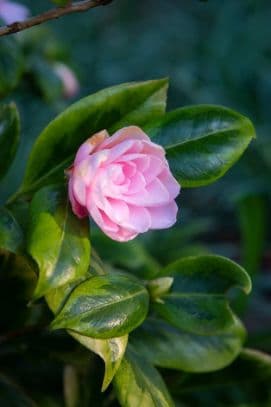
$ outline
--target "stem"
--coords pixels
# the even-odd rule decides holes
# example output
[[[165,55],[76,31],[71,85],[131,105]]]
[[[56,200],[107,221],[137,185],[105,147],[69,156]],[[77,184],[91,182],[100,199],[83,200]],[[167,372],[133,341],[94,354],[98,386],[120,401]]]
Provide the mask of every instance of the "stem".
[[[77,12],[82,12],[99,6],[103,6],[109,4],[114,0],[83,0],[73,3],[69,3],[63,7],[59,7],[52,9],[33,17],[21,22],[15,22],[9,25],[0,28],[0,36],[3,36],[19,32],[24,30],[51,20],[56,19],[65,15]]]

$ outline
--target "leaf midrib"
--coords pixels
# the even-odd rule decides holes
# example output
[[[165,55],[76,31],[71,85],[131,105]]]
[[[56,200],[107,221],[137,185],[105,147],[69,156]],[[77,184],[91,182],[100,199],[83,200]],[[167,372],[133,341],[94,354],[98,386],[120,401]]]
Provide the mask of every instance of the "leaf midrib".
[[[241,126],[236,126],[238,125],[226,128],[222,128],[215,130],[207,132],[209,133],[204,133],[204,135],[195,137],[188,140],[186,140],[173,144],[166,146],[165,147],[165,148],[167,151],[171,149],[177,148],[177,147],[191,143],[208,138],[217,134],[218,133],[223,133],[223,134],[231,132],[240,129]],[[219,136],[219,135],[220,134],[216,135]]]
[[[143,288],[136,292],[136,293],[128,295],[124,297],[123,297],[119,300],[113,300],[102,305],[95,307],[94,306],[91,310],[87,310],[83,312],[82,312],[78,315],[79,317],[84,314],[91,314],[93,310],[94,312],[99,311],[109,306],[121,303],[122,302],[127,301],[132,298],[137,297],[147,292],[146,291],[146,290],[143,286]],[[64,312],[65,312],[64,308],[63,311]]]

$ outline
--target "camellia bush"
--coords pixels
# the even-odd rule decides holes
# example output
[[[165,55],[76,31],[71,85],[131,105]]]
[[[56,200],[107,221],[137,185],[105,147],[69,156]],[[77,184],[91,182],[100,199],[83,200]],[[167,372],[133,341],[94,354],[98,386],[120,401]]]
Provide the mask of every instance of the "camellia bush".
[[[180,226],[182,222],[182,199],[188,189],[204,187],[221,178],[241,156],[255,135],[253,126],[248,118],[226,107],[210,105],[189,106],[166,112],[167,78],[143,82],[127,83],[102,90],[74,103],[52,121],[38,137],[32,149],[21,186],[7,201],[0,211],[1,285],[2,332],[1,337],[4,372],[0,377],[0,405],[21,406],[62,406],[64,401],[66,406],[162,406],[184,405],[189,390],[208,384],[208,380],[234,383],[238,373],[242,381],[252,372],[261,378],[270,367],[270,360],[254,350],[243,348],[246,332],[242,323],[231,308],[230,299],[236,296],[236,288],[249,295],[252,282],[245,270],[230,259],[215,255],[183,256],[165,266],[149,256],[142,240],[137,245],[138,235],[153,229],[161,229],[153,235],[163,242],[163,229],[174,227],[178,211]],[[0,176],[4,177],[16,153],[20,131],[19,114],[13,103],[0,106]],[[45,386],[59,372],[63,377],[63,388],[54,388],[51,396]],[[156,250],[163,251],[162,243]],[[100,358],[105,366],[101,370]]]

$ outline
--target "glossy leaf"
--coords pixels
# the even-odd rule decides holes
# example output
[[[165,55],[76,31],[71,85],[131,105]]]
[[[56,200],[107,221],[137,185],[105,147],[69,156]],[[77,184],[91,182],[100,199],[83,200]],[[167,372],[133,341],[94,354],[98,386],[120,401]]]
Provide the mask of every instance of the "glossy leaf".
[[[128,335],[123,336],[109,339],[96,339],[81,335],[71,331],[68,331],[77,341],[90,350],[100,356],[103,360],[105,364],[105,370],[103,382],[102,387],[102,391],[106,390],[118,370],[124,355],[128,341]]]
[[[211,335],[225,332],[236,324],[236,320],[234,315],[229,307],[226,292],[233,287],[240,287],[244,292],[249,293],[251,288],[251,284],[249,276],[240,266],[228,259],[218,256],[199,256],[197,257],[190,257],[181,259],[170,265],[161,272],[161,276],[170,276],[174,278],[171,292],[161,296],[161,301],[153,303],[153,307],[160,316],[174,326],[187,332],[202,335]]]
[[[37,298],[43,295],[52,289],[73,281],[81,279],[87,272],[90,261],[90,242],[88,236],[88,228],[87,223],[81,221],[73,215],[68,203],[66,193],[60,188],[54,186],[50,187],[45,187],[36,194],[31,204],[30,217],[30,223],[28,241],[28,251],[36,261],[39,267],[39,278],[34,297]]]
[[[5,174],[9,168],[13,160],[16,153],[19,142],[19,115],[16,107],[12,102],[10,105],[4,105],[0,106],[0,178],[2,178]]]
[[[63,170],[68,167],[81,143],[85,141],[91,135],[100,130],[105,129],[111,132],[120,127],[130,124],[142,125],[152,118],[159,117],[163,114],[165,108],[167,85],[167,80],[162,79],[153,81],[129,83],[108,88],[82,99],[68,108],[47,126],[38,138],[33,148],[29,158],[25,176],[20,192],[21,193],[35,190],[46,184],[63,180]]]
[[[9,210],[5,208],[0,208],[0,248],[11,252],[16,253],[23,243],[24,235],[23,237],[23,232],[20,226],[17,221]]]
[[[130,332],[142,323],[146,317],[149,299],[147,291],[142,283],[134,278],[120,273],[115,273],[109,275],[93,277],[83,282],[74,288],[63,307],[51,325],[53,329],[66,328],[74,331],[83,335],[101,339],[107,339],[122,336]]]
[[[105,339],[97,339],[84,336],[70,330],[67,331],[71,336],[85,347],[98,355],[103,359],[105,366],[105,370],[102,388],[102,392],[108,387],[118,369],[125,352],[128,340],[128,335],[121,336],[121,337]],[[67,300],[70,294],[74,289],[76,285],[75,283],[68,283],[68,284],[50,291],[46,296],[46,300],[51,310],[56,314],[60,311]]]
[[[220,369],[228,365],[237,357],[241,350],[245,337],[245,330],[240,321],[235,317],[235,324],[224,332],[214,335],[199,335],[178,329],[159,319],[150,318],[132,334],[131,340],[136,349],[140,349],[140,354],[156,366],[190,372],[207,372]]]
[[[129,347],[121,364],[114,378],[114,385],[119,403],[123,407],[141,406],[148,407],[166,407],[175,406],[162,379],[157,370],[130,347]]]
[[[208,105],[200,105],[178,109],[168,113],[156,122],[147,125],[146,130],[152,137],[154,141],[165,147],[170,167],[174,175],[179,181],[183,187],[195,187],[210,184],[222,176],[240,157],[247,147],[252,138],[256,136],[252,123],[245,117],[225,107]]]

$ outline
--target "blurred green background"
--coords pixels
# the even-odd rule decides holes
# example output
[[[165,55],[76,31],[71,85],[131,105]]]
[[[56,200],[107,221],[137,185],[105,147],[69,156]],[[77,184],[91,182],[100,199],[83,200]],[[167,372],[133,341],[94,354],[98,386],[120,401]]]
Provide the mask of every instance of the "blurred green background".
[[[7,70],[14,80],[14,88],[2,93],[2,101],[15,100],[18,105],[22,122],[22,138],[20,150],[7,178],[0,187],[1,202],[16,189],[22,177],[24,167],[32,144],[46,123],[73,101],[62,99],[56,78],[50,70],[50,64],[56,60],[66,63],[75,71],[80,83],[80,91],[75,100],[105,87],[128,81],[153,79],[166,76],[170,78],[169,107],[206,103],[223,105],[233,108],[246,115],[254,122],[258,136],[238,164],[220,181],[209,187],[182,191],[179,201],[180,209],[178,225],[169,231],[150,233],[131,244],[123,245],[123,253],[117,253],[113,243],[104,244],[104,238],[96,231],[96,243],[101,255],[116,265],[133,269],[138,272],[144,267],[150,267],[157,262],[164,264],[183,255],[210,252],[226,255],[244,265],[253,278],[254,290],[248,302],[241,298],[236,301],[235,307],[243,316],[249,331],[248,345],[271,352],[271,261],[270,230],[271,160],[271,5],[270,0],[228,0],[223,2],[216,0],[203,1],[191,0],[116,0],[110,5],[98,8],[85,13],[68,16],[18,35],[16,40],[0,40],[0,90]],[[52,6],[51,2],[42,0],[28,1],[21,2],[29,7],[33,15]],[[131,261],[136,253],[137,263]]]

